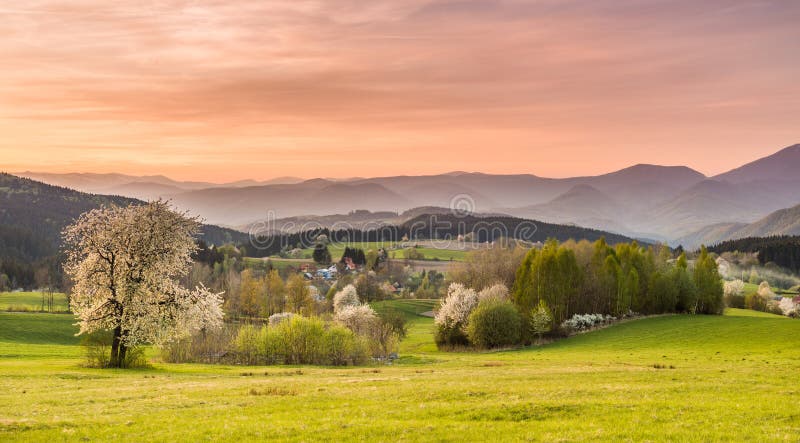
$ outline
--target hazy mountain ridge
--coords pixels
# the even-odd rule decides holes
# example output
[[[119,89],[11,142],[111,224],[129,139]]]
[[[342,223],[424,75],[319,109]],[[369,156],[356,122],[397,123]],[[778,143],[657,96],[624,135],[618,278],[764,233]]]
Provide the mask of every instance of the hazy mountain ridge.
[[[686,166],[664,166],[640,164],[602,175],[567,178],[545,178],[530,174],[497,175],[458,171],[437,175],[356,178],[341,180],[319,178],[292,183],[243,186],[253,182],[244,180],[228,186],[197,182],[177,182],[158,176],[139,178],[137,184],[119,183],[110,188],[115,193],[144,199],[167,193],[176,206],[199,214],[212,223],[241,227],[260,220],[311,215],[347,214],[355,210],[384,211],[398,213],[417,207],[448,207],[459,205],[477,213],[497,213],[606,230],[634,237],[645,237],[672,241],[689,237],[710,225],[753,222],[773,211],[800,204],[800,177],[796,178],[791,173],[800,169],[800,145],[795,145],[710,179]],[[131,180],[131,176],[74,174],[96,187],[99,179],[120,181]]]
[[[48,255],[57,253],[61,240],[61,231],[83,213],[101,206],[116,205],[142,204],[142,201],[125,197],[89,194],[0,172],[0,228],[14,230],[46,243],[47,248],[36,248],[38,254]],[[211,225],[204,225],[201,229],[201,237],[211,243],[221,244],[230,241],[244,242],[248,237],[240,232]],[[30,256],[25,259],[36,259],[42,257]]]
[[[771,155],[749,163],[722,174],[713,177],[715,180],[733,183],[745,183],[757,181],[772,180],[781,179],[795,181],[799,179],[798,170],[798,165],[800,165],[800,144],[796,144],[785,148]]]
[[[735,223],[714,225],[706,227],[685,237],[677,240],[690,247],[696,247],[702,244],[710,245],[725,241],[751,237],[766,237],[787,235],[791,236],[800,235],[800,205],[778,210],[750,224],[739,224]]]

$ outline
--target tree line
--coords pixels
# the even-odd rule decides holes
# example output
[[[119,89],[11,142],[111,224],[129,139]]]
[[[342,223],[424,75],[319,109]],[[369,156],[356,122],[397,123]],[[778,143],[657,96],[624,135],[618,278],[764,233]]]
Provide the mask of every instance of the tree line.
[[[633,241],[629,237],[581,227],[546,223],[505,216],[499,217],[462,216],[447,214],[427,214],[416,217],[400,225],[389,225],[370,230],[317,228],[301,232],[289,233],[276,233],[253,237],[253,246],[248,248],[248,255],[255,257],[265,257],[275,255],[291,247],[303,249],[317,245],[317,237],[324,236],[331,243],[345,243],[376,242],[393,243],[410,239],[417,240],[455,240],[460,236],[469,236],[474,241],[479,243],[502,241],[513,239],[528,242],[543,242],[550,238],[565,241],[572,238],[584,238],[591,241],[603,238],[613,244]]]
[[[706,314],[720,314],[723,308],[723,289],[716,263],[704,246],[691,267],[684,252],[675,258],[668,247],[643,247],[636,242],[618,244],[612,248],[603,238],[591,244],[585,241],[560,244],[555,240],[548,240],[542,249],[530,249],[517,270],[511,298],[523,316],[530,322],[531,313],[542,304],[549,310],[554,328],[576,314],[599,314],[621,316],[631,313],[652,314],[679,312]]]
[[[762,265],[772,263],[796,273],[800,272],[800,236],[772,236],[768,237],[751,237],[726,241],[720,243],[709,248],[710,251],[720,254],[724,252],[742,252],[757,253],[758,262]]]

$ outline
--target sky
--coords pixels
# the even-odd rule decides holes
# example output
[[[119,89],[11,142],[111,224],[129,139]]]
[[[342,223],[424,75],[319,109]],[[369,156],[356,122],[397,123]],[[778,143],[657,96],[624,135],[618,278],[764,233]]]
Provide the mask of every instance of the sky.
[[[492,173],[527,173],[555,177],[604,173],[637,163],[689,166],[712,176],[800,141],[800,0],[508,0],[450,1],[428,0],[174,0],[21,0],[0,3],[0,171],[117,172],[220,182],[247,178],[266,179],[279,176],[336,177],[432,174],[458,170]]]

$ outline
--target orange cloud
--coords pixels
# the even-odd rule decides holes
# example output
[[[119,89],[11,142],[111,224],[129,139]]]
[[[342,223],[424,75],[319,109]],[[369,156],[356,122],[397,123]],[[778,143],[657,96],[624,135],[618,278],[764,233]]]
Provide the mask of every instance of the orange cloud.
[[[709,173],[718,172],[797,141],[797,120],[800,113],[800,61],[796,56],[796,42],[800,40],[800,4],[793,1],[594,0],[368,1],[235,1],[165,0],[110,2],[95,0],[69,2],[34,0],[0,8],[0,53],[4,67],[0,74],[0,150],[3,167],[10,170],[90,171],[169,174],[176,177],[221,180],[282,175],[337,176],[432,173],[458,169],[491,172],[528,172],[553,176],[599,173],[639,162],[689,165]]]

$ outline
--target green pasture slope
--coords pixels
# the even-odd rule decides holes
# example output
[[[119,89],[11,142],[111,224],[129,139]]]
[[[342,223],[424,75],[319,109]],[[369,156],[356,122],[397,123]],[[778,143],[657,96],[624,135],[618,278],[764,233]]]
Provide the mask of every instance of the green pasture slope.
[[[338,261],[341,257],[346,247],[362,249],[363,251],[376,250],[382,247],[386,247],[390,258],[397,259],[406,259],[406,249],[394,249],[397,244],[386,242],[353,242],[351,243],[331,243],[328,248],[334,261]],[[467,251],[463,250],[427,247],[419,247],[415,250],[422,254],[425,260],[454,261],[464,261]],[[313,248],[307,248],[302,250],[302,257],[306,259],[312,259]],[[279,260],[279,258],[274,259]]]
[[[104,370],[84,368],[69,315],[0,313],[0,441],[259,441],[263,440],[474,441],[797,441],[800,431],[800,381],[797,376],[800,365],[800,321],[774,316],[744,316],[750,312],[732,310],[725,316],[665,316],[627,322],[537,348],[498,352],[438,352],[432,342],[433,319],[417,315],[433,307],[433,301],[377,302],[376,309],[397,308],[409,316],[411,328],[396,365],[349,368],[297,367],[242,367],[153,363],[152,369]]]
[[[0,292],[0,311],[27,311],[36,312],[42,310],[42,298],[43,296],[41,292]],[[53,309],[56,312],[67,312],[68,308],[65,294],[61,293],[53,293],[53,300],[54,304]],[[46,300],[45,302],[45,309],[47,309]]]

